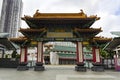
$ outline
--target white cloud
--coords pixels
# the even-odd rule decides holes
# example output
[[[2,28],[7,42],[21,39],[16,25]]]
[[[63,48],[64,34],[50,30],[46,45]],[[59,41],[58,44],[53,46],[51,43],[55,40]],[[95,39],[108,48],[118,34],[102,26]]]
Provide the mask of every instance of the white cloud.
[[[99,35],[107,37],[111,37],[110,31],[120,31],[120,26],[119,28],[120,24],[119,22],[120,16],[120,0],[23,0],[24,5],[23,10],[23,14],[27,15],[31,15],[32,16],[38,8],[40,11],[41,12],[45,12],[47,13],[52,12],[52,13],[56,12],[60,13],[60,12],[64,13],[63,12],[71,13],[73,12],[77,13],[82,9],[84,10],[86,14],[91,15],[95,15],[97,14],[100,18],[101,16],[101,19],[93,24],[92,27],[98,27],[96,28],[102,27],[103,32],[99,34]],[[22,24],[25,25],[25,24],[26,23]]]

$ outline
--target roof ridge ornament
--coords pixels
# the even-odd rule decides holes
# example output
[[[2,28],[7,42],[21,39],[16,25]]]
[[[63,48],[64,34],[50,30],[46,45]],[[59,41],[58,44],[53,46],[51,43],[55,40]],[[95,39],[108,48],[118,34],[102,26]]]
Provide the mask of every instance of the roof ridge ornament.
[[[82,11],[78,14],[81,14],[79,15],[84,17],[87,18],[87,13],[86,15],[82,9],[79,10]]]
[[[39,10],[38,8],[33,16],[34,17],[38,17],[40,14]]]
[[[90,15],[89,18],[96,18],[94,19],[99,20],[101,18],[96,16],[98,15]]]

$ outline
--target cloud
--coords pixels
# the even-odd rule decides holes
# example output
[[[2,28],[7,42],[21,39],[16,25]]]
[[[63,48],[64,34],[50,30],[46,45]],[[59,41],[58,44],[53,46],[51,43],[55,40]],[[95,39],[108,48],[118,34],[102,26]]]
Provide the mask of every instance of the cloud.
[[[119,31],[120,29],[120,25],[119,21],[120,15],[120,0],[23,0],[24,5],[23,10],[23,14],[30,15],[32,16],[35,12],[37,8],[38,10],[39,8],[40,12],[45,13],[43,12],[48,13],[76,13],[80,12],[80,9],[83,9],[86,14],[89,15],[96,15],[96,14],[100,17],[102,18],[100,20],[95,22],[91,27],[93,27],[97,28],[102,27],[103,32],[98,35],[102,35],[108,37],[109,37],[113,36],[109,33],[112,31]]]

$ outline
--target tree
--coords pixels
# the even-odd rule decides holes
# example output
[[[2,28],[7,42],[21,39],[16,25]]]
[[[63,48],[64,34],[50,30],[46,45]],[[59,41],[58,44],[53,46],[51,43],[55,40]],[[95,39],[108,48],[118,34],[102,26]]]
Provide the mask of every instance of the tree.
[[[100,49],[100,53],[103,58],[107,58],[109,54],[108,52],[102,49]]]
[[[16,58],[17,53],[15,49],[12,54],[12,58]]]

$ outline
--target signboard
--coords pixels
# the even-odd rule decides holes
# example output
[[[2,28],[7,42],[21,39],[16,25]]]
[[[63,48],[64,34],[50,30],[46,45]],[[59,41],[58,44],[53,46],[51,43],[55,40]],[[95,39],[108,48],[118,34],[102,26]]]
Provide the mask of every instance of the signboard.
[[[83,39],[81,38],[39,38],[35,41],[83,41]]]
[[[71,38],[73,37],[73,33],[71,32],[47,32],[47,38],[59,38],[57,37],[62,38],[64,37]]]

